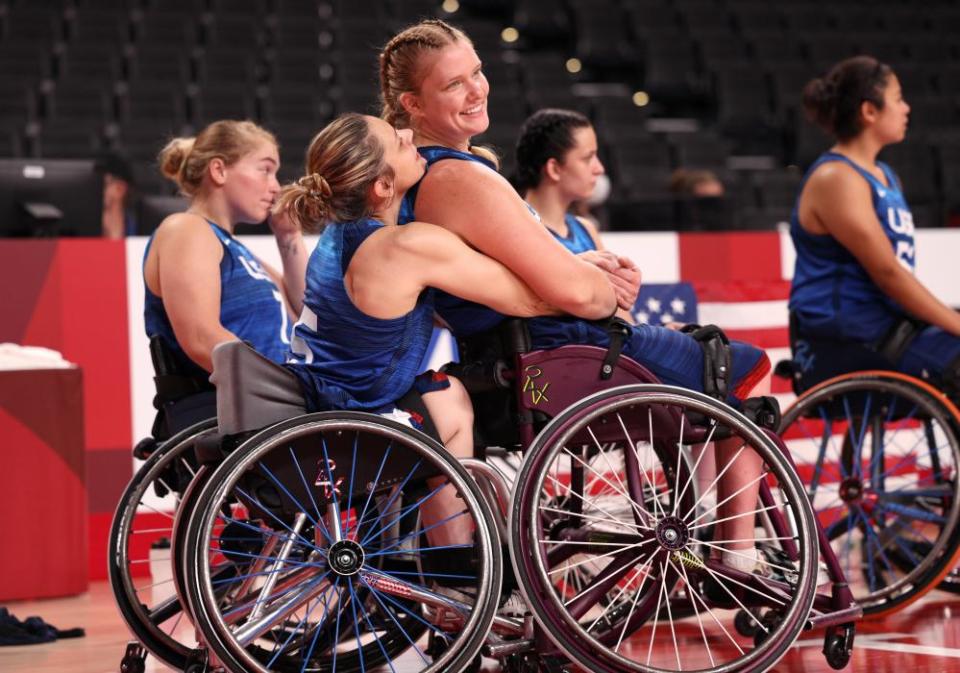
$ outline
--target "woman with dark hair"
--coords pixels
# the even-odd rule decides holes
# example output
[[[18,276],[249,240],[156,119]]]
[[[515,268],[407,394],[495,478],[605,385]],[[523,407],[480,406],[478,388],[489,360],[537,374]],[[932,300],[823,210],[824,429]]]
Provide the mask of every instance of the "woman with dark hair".
[[[838,62],[823,78],[814,79],[805,86],[803,102],[809,117],[835,138],[835,144],[812,165],[804,179],[791,221],[791,235],[798,255],[789,304],[794,328],[794,357],[802,373],[804,386],[852,369],[851,358],[811,351],[811,339],[859,344],[866,350],[881,354],[898,371],[954,386],[960,377],[960,315],[937,299],[915,276],[914,223],[897,175],[876,157],[884,147],[904,140],[910,109],[902,95],[901,84],[890,67],[866,55]]]
[[[599,178],[606,171],[598,156],[598,146],[596,134],[589,120],[579,112],[560,109],[544,109],[536,112],[525,121],[516,144],[516,173],[513,180],[515,188],[537,213],[541,221],[559,242],[574,253],[604,249],[594,225],[586,219],[577,217],[568,210],[575,201],[587,199],[593,192]]]

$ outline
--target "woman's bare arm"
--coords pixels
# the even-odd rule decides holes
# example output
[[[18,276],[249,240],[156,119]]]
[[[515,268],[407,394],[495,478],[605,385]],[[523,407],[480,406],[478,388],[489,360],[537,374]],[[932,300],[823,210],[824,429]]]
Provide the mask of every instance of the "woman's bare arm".
[[[899,263],[874,211],[869,186],[854,169],[843,165],[828,165],[831,170],[817,170],[808,182],[801,199],[801,213],[812,213],[817,223],[854,255],[878,287],[913,316],[955,335],[960,335],[960,315],[935,297],[913,274]]]
[[[394,240],[392,256],[404,256],[403,266],[412,270],[421,286],[438,288],[456,296],[485,305],[503,314],[521,317],[529,317],[541,315],[557,315],[561,312],[548,304],[535,294],[529,286],[502,264],[471,248],[458,235],[434,225],[416,222],[400,228]]]
[[[178,214],[170,217],[162,224],[154,240],[152,253],[156,255],[160,295],[178,343],[188,357],[207,371],[212,371],[211,355],[214,346],[222,342],[238,339],[235,335],[223,327],[219,320],[221,295],[220,270],[223,248],[208,225],[197,226],[196,215]]]
[[[439,162],[431,167],[418,192],[416,215],[418,220],[437,224],[457,234],[479,251],[503,264],[523,280],[545,302],[567,313],[589,319],[603,318],[612,314],[617,304],[617,297],[606,273],[596,266],[574,256],[555,240],[533,216],[527,207],[505,179],[485,167],[468,162],[447,160]]]

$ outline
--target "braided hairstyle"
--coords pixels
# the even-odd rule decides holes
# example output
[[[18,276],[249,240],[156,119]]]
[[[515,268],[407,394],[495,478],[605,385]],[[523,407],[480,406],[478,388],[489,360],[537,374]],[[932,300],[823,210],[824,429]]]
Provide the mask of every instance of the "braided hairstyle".
[[[404,29],[389,40],[379,55],[380,79],[381,118],[396,128],[412,128],[411,118],[400,102],[400,97],[403,93],[419,91],[425,76],[423,57],[430,52],[435,52],[460,41],[472,46],[472,42],[462,30],[439,19],[427,19]],[[486,147],[470,146],[471,152],[499,166],[499,161],[495,153]]]
[[[861,55],[849,58],[834,65],[824,77],[811,80],[804,86],[802,102],[808,118],[838,140],[843,141],[854,138],[864,129],[860,111],[862,103],[868,101],[874,104],[879,111],[884,107],[884,92],[892,71],[889,66],[870,56]]]
[[[228,167],[256,148],[259,142],[267,142],[277,147],[277,142],[273,134],[251,121],[219,120],[211,123],[194,137],[182,137],[171,139],[159,153],[158,161],[162,175],[176,183],[179,189],[185,196],[193,197],[200,191],[210,162],[219,157]]]
[[[386,163],[384,148],[370,129],[365,116],[355,113],[346,113],[335,119],[314,137],[307,151],[304,176],[283,188],[273,212],[286,212],[305,232],[314,233],[330,222],[343,222],[359,220],[370,216],[375,208],[369,201],[368,194],[376,180],[383,177],[393,180],[393,169]]]
[[[574,132],[576,129],[590,127],[591,123],[587,117],[580,113],[572,110],[547,108],[537,111],[524,122],[515,148],[516,168],[512,181],[518,192],[522,195],[539,185],[543,177],[542,172],[545,165],[552,158],[562,163],[564,155],[575,146]]]

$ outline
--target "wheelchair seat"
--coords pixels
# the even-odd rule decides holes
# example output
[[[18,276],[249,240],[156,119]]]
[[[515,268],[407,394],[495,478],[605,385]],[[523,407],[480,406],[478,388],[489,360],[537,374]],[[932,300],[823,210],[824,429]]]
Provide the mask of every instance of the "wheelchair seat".
[[[232,341],[219,344],[212,351],[213,371],[210,380],[216,387],[216,403],[219,432],[223,435],[232,435],[262,428],[280,421],[307,413],[305,401],[297,378],[287,370],[258,353],[245,342]]]

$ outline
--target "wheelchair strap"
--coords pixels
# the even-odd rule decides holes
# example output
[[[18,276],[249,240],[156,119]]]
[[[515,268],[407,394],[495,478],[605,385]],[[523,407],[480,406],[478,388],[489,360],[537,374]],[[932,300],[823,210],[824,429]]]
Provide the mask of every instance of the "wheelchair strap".
[[[609,345],[601,366],[600,375],[600,380],[609,380],[612,376],[616,364],[622,352],[623,346],[631,334],[632,327],[627,322],[620,318],[616,317],[612,317],[607,322],[606,327],[609,337]]]
[[[213,385],[206,380],[179,374],[163,374],[154,376],[156,392],[154,403],[155,408],[159,409],[165,404],[176,401],[196,393],[214,390]]]
[[[922,322],[908,317],[902,319],[893,325],[876,347],[877,352],[895,366],[903,355],[913,340],[927,325]]]
[[[745,416],[759,426],[777,432],[780,426],[781,414],[778,400],[774,397],[770,396],[760,396],[745,399],[742,404],[741,411]]]
[[[687,333],[699,342],[704,356],[704,376],[703,381],[704,393],[722,401],[726,400],[728,393],[731,368],[731,360],[729,340],[723,331],[715,325],[701,326],[694,324],[684,326],[680,331]]]

